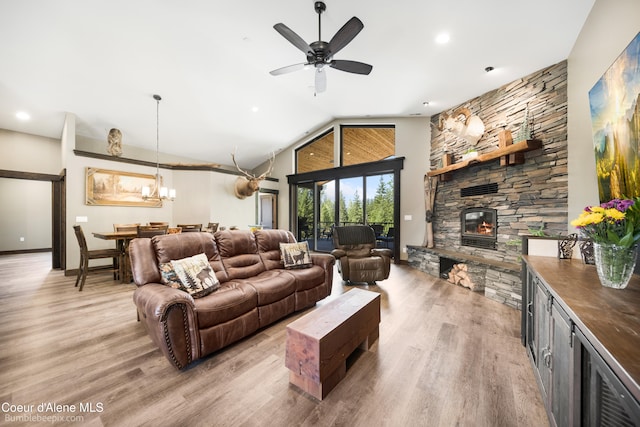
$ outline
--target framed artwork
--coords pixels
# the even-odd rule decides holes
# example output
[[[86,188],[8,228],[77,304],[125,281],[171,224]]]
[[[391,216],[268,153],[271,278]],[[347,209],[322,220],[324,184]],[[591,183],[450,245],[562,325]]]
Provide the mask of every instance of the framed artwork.
[[[143,199],[141,193],[143,186],[155,187],[156,183],[155,175],[150,175],[101,169],[86,167],[86,205],[125,206],[162,207],[162,200],[155,198]]]
[[[631,197],[640,197],[640,32],[631,42],[589,92],[595,158],[600,202],[606,202],[614,198]]]

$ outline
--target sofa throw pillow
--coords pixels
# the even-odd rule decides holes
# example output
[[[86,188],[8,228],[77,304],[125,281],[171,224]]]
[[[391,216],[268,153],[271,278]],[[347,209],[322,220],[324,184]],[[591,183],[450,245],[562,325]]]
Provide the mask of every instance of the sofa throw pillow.
[[[209,294],[219,288],[220,284],[204,253],[178,260],[173,260],[168,263],[164,263],[160,265],[160,271],[163,284],[187,292],[194,298],[199,298]]]
[[[175,271],[173,268],[171,261],[166,263],[161,263],[159,267],[160,268],[161,280],[163,284],[176,289],[184,290],[182,284]]]
[[[304,241],[305,242],[289,243],[280,243],[281,260],[283,260],[285,269],[304,268],[308,268],[313,266],[308,245],[308,242]]]

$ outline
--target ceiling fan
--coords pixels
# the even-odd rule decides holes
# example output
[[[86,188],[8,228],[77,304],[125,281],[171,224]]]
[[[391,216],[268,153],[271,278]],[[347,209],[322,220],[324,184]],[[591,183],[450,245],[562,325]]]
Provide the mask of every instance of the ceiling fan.
[[[337,32],[329,42],[322,41],[321,34],[321,15],[326,9],[325,3],[321,1],[315,1],[314,8],[318,15],[318,41],[308,44],[296,33],[282,23],[274,24],[274,29],[296,47],[305,53],[307,58],[307,62],[291,65],[274,70],[269,73],[275,76],[307,68],[311,66],[315,67],[315,92],[320,93],[326,91],[326,72],[324,68],[327,65],[338,70],[358,74],[368,75],[372,69],[371,65],[356,61],[332,59],[334,55],[352,41],[355,36],[365,27],[361,20],[354,16],[341,28]]]

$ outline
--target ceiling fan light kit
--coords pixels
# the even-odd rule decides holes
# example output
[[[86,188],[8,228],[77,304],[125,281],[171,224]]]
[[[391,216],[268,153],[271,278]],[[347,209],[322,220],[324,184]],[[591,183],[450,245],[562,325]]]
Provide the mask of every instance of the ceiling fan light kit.
[[[318,17],[318,40],[309,44],[302,39],[298,34],[282,23],[275,24],[274,29],[306,55],[306,62],[287,66],[271,71],[270,74],[275,76],[300,70],[313,66],[315,70],[315,92],[320,93],[326,91],[326,74],[324,69],[327,65],[338,70],[357,74],[368,75],[373,67],[368,64],[356,61],[346,60],[334,60],[333,56],[351,42],[364,27],[362,21],[354,16],[340,28],[329,42],[322,41],[321,30],[321,15],[326,9],[325,2],[318,1],[313,5]]]

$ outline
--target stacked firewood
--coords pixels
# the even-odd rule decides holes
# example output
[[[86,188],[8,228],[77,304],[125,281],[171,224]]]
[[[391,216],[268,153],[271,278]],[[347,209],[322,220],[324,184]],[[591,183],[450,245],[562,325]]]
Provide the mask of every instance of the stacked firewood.
[[[474,290],[475,286],[469,275],[467,265],[463,263],[457,263],[459,264],[454,264],[448,274],[448,281],[454,284],[463,286],[472,290]]]

